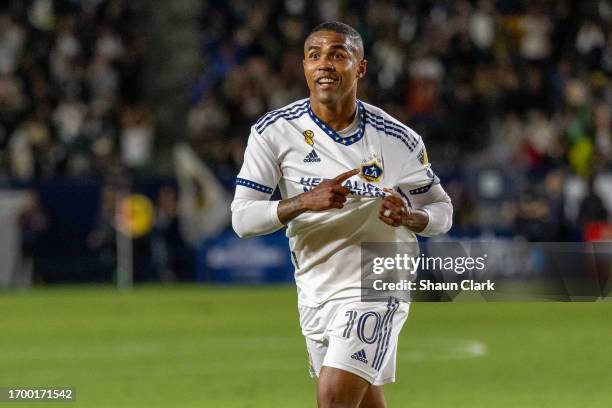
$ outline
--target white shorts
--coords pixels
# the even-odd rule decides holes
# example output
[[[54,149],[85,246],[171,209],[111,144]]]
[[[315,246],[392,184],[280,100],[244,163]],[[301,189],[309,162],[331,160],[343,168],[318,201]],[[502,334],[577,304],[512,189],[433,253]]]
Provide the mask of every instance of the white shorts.
[[[369,302],[338,300],[329,301],[319,307],[314,308],[303,306],[299,306],[300,322],[305,338],[310,361],[310,373],[312,377],[318,377],[322,366],[338,368],[358,375],[373,385],[381,385],[395,381],[396,353],[399,333],[408,316],[409,304],[391,297],[388,302]]]

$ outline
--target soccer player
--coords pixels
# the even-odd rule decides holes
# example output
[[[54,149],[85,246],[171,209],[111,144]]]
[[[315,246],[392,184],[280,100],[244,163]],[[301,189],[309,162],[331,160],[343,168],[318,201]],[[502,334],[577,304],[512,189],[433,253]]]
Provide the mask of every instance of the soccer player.
[[[231,207],[233,228],[241,238],[270,233],[285,227],[295,268],[300,321],[311,363],[311,375],[318,377],[317,400],[319,407],[386,407],[382,385],[395,381],[396,346],[400,330],[408,315],[409,304],[392,297],[378,302],[363,302],[361,298],[360,242],[416,242],[415,233],[430,236],[447,232],[451,228],[452,208],[450,200],[431,169],[421,136],[380,109],[357,99],[357,83],[367,72],[362,37],[351,26],[338,22],[326,22],[314,28],[305,40],[303,68],[310,95],[281,109],[266,114],[252,126],[242,168],[236,180],[236,193]],[[270,202],[270,196],[278,184],[283,199]]]

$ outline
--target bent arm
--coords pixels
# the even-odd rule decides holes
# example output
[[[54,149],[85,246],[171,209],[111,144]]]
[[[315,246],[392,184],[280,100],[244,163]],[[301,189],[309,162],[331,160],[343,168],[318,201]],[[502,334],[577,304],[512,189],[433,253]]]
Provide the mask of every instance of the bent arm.
[[[359,173],[359,169],[352,169],[337,176],[333,179],[324,181],[311,190],[300,194],[294,197],[276,201],[261,200],[261,193],[253,192],[242,192],[250,197],[236,197],[231,205],[232,215],[232,224],[235,231],[241,238],[266,234],[274,232],[299,215],[307,211],[323,211],[343,208],[346,198],[351,190],[341,185],[345,180]]]
[[[427,213],[428,217],[427,225],[417,234],[427,237],[443,234],[449,231],[452,226],[453,206],[450,198],[440,184],[436,182],[427,192],[410,196],[410,201],[413,208],[422,210]]]

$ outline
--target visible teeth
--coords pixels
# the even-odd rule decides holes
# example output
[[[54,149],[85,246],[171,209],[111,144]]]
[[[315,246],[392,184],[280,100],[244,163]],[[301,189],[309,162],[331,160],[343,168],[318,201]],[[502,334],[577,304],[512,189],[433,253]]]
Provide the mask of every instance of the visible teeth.
[[[332,83],[335,81],[332,79],[327,78],[323,78],[318,81],[320,83]]]

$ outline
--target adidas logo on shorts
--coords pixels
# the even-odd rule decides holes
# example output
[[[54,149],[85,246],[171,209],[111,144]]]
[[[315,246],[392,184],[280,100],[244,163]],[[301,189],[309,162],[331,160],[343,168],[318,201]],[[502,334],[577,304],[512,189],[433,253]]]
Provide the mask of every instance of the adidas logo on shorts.
[[[366,364],[368,363],[368,361],[364,350],[362,348],[361,350],[355,353],[351,356],[351,358],[362,362]]]
[[[321,160],[318,156],[315,150],[313,149],[304,159],[303,161],[306,163],[313,162],[321,162]]]

